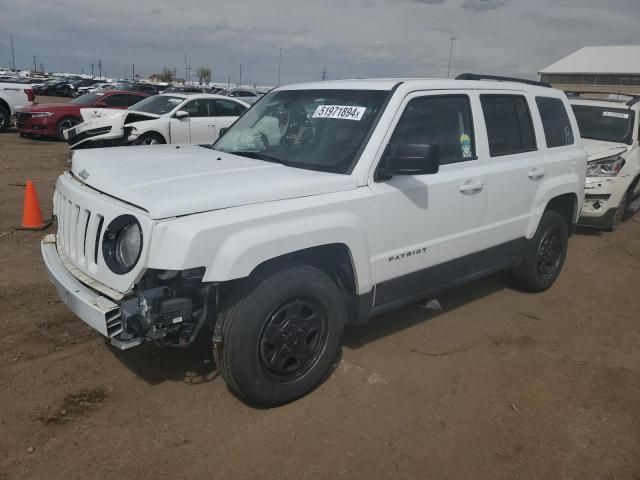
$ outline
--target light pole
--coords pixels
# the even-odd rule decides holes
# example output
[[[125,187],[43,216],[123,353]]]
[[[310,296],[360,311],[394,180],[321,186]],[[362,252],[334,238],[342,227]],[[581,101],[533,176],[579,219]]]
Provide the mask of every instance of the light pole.
[[[454,35],[450,40],[451,40],[451,44],[450,51],[448,66],[447,78],[450,78],[451,67],[452,63],[453,56],[454,46],[456,39]]]
[[[277,86],[280,86],[281,76],[281,71],[282,53],[283,48],[280,48],[279,50],[279,54],[278,73],[278,77]]]

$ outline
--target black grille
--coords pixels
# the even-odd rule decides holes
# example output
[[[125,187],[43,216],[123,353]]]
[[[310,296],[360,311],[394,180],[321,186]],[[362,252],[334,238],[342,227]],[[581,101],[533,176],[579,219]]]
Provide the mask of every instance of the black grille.
[[[18,128],[22,128],[27,120],[27,119],[31,117],[31,113],[20,112],[16,112],[15,117],[16,121],[15,121],[17,129]]]

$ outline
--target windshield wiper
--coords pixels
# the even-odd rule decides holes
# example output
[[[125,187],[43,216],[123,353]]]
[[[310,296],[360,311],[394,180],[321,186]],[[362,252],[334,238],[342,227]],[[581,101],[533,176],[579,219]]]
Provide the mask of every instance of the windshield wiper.
[[[262,152],[252,151],[228,151],[229,154],[237,155],[269,162],[281,164],[289,167],[289,163],[276,157],[266,154]]]

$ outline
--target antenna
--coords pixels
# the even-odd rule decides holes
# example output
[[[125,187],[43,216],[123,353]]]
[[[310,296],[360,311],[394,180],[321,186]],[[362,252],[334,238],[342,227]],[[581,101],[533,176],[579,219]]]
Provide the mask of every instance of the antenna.
[[[327,74],[326,67],[323,68],[321,79],[322,77],[322,81],[326,81],[328,77]]]

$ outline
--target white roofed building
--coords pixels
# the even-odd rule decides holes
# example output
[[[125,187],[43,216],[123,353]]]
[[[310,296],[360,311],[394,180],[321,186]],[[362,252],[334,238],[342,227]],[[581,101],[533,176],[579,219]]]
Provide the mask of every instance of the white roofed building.
[[[640,95],[640,45],[630,45],[626,46],[610,46],[584,47],[540,71],[540,79],[566,91],[595,92],[607,92]]]

